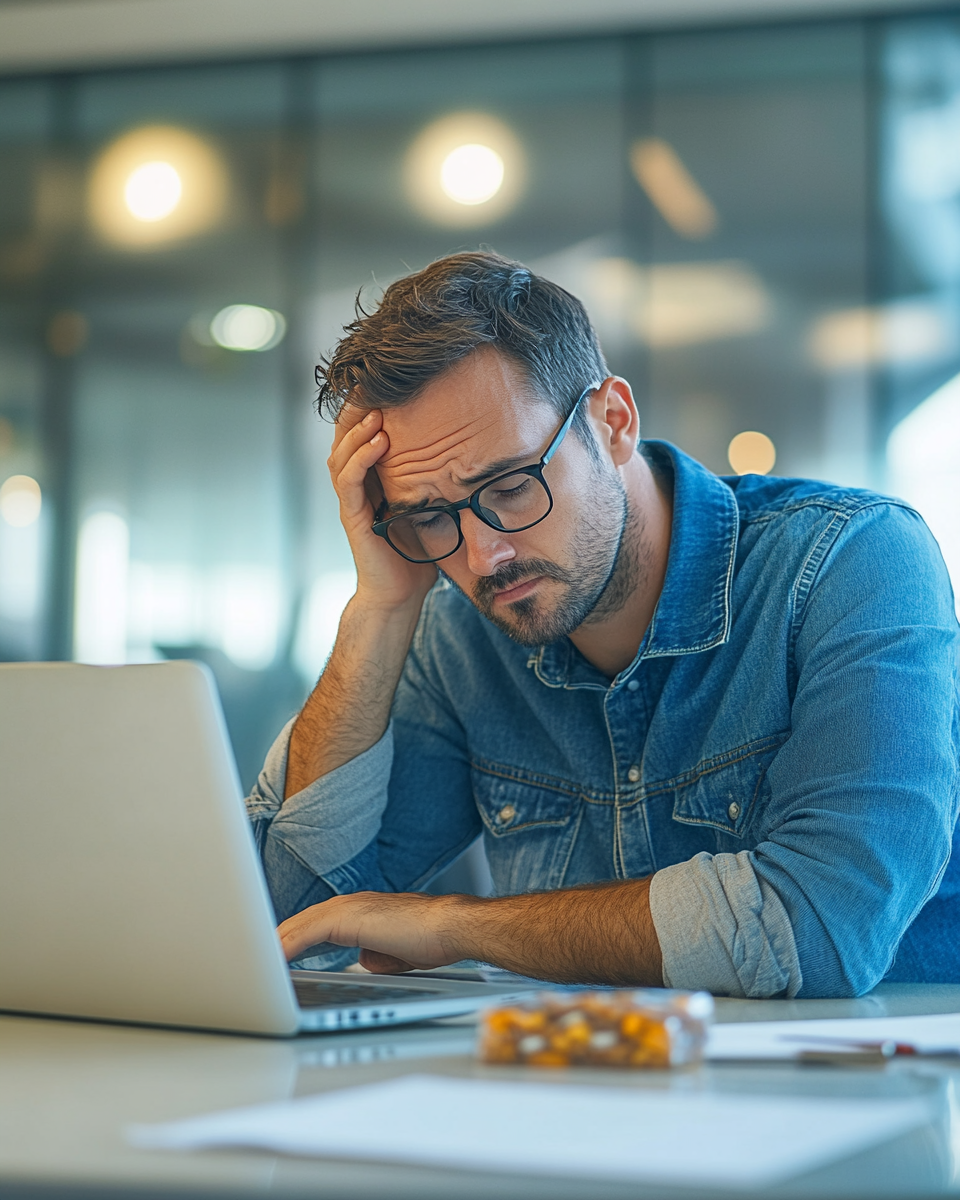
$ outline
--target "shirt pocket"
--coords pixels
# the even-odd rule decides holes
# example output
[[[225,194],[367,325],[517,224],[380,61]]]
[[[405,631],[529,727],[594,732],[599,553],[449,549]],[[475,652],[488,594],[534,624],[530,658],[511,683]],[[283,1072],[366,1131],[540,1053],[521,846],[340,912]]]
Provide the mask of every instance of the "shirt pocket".
[[[474,797],[484,828],[484,844],[497,894],[510,894],[537,889],[551,889],[561,886],[580,820],[581,800],[577,785],[486,761],[472,764],[472,782]]]
[[[726,849],[728,837],[739,841],[744,838],[758,815],[764,809],[770,786],[766,780],[767,771],[789,734],[780,732],[701,761],[691,770],[670,781],[670,787],[674,794],[672,819],[685,825],[712,828],[725,837],[718,839],[718,850]]]

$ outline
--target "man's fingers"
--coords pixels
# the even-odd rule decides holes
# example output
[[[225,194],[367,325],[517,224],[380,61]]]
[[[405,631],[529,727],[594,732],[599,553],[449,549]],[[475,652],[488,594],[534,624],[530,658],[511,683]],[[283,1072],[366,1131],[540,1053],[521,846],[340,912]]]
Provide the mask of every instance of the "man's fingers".
[[[380,423],[380,413],[371,413],[345,436],[340,446],[331,454],[328,464],[334,486],[340,500],[342,518],[352,520],[365,513],[371,505],[367,483],[373,467],[387,450],[389,443],[386,433],[378,427]]]
[[[379,411],[369,409],[357,404],[345,403],[336,417],[333,446],[337,447],[347,433],[357,426],[372,411]]]
[[[318,904],[306,909],[282,922],[278,930],[284,953],[288,961],[296,957],[310,946],[329,941],[336,940],[335,924],[324,904]]]
[[[352,412],[348,422],[342,417],[338,424],[329,458],[330,470],[335,473],[342,469],[359,447],[370,440],[380,430],[382,423],[382,415],[379,410],[370,410],[365,412],[358,410],[355,416]]]

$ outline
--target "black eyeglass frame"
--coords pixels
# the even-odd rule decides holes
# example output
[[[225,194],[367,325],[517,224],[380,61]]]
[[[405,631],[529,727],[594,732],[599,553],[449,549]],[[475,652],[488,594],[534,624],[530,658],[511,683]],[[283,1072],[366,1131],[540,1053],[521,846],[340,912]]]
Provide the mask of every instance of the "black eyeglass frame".
[[[382,514],[386,507],[385,499],[378,508],[372,528],[375,534],[385,539],[393,550],[408,561],[421,564],[441,561],[455,553],[464,542],[459,513],[468,507],[477,518],[489,527],[510,534],[521,532],[541,522],[551,513],[554,502],[552,493],[543,475],[543,471],[557,451],[570,428],[581,403],[592,392],[601,384],[592,384],[583,391],[548,446],[538,463],[514,468],[486,481],[461,501],[448,504],[430,506],[382,519]],[[526,525],[508,530],[485,515],[479,500],[480,495],[488,488],[500,481],[518,475],[528,475],[537,479],[546,493],[549,507],[540,517]],[[414,514],[418,515],[432,513],[444,513],[450,516],[457,528],[458,540],[452,550],[436,558],[426,559],[412,558],[397,547],[389,537],[389,527],[394,522]]]

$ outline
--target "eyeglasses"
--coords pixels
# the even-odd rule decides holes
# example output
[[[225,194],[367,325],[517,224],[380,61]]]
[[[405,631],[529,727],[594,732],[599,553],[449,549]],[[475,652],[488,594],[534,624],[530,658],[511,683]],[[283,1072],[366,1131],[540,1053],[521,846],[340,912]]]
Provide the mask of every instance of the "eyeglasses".
[[[583,391],[537,464],[516,468],[487,482],[463,500],[449,504],[431,506],[383,519],[387,506],[385,501],[379,506],[372,529],[375,534],[384,538],[393,549],[408,561],[419,563],[437,562],[455,553],[464,542],[459,513],[468,507],[486,526],[512,534],[527,529],[544,520],[553,508],[553,497],[542,473],[558,449],[571,426],[581,402],[600,385],[591,385]]]

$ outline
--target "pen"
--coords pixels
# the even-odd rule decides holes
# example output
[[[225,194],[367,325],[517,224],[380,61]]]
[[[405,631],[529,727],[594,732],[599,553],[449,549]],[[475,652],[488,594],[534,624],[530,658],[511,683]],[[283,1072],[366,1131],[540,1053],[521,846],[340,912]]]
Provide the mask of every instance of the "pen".
[[[921,1049],[911,1043],[901,1042],[891,1039],[865,1041],[835,1037],[822,1037],[798,1035],[787,1035],[782,1039],[786,1041],[811,1043],[820,1046],[829,1045],[850,1048],[839,1053],[828,1051],[801,1051],[801,1057],[806,1061],[813,1061],[812,1056],[839,1058],[848,1056],[861,1062],[865,1061],[865,1056],[882,1061],[895,1057],[941,1057],[956,1058],[960,1057],[960,1050],[954,1047]]]

